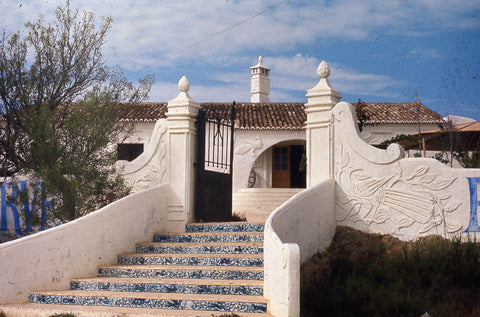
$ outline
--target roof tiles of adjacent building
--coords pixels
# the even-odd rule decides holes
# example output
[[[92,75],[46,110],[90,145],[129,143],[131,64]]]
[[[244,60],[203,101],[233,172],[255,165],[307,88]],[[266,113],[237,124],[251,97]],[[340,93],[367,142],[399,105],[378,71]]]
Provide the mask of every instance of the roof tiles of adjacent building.
[[[442,116],[420,103],[416,102],[411,102],[409,103],[367,103],[366,111],[370,116],[369,122],[374,123],[438,123],[442,122]]]
[[[236,112],[235,121],[237,129],[304,129],[306,118],[304,103],[272,103],[236,103]],[[370,117],[369,123],[392,123],[396,124],[415,123],[438,123],[442,122],[442,116],[420,103],[412,102],[410,103],[367,103],[366,110]],[[167,103],[143,103],[135,105],[120,106],[119,115],[122,120],[138,122],[154,122],[159,119],[166,118],[167,107]],[[201,103],[201,107],[210,111],[215,110],[225,116],[229,116],[231,103],[222,102],[224,103]]]

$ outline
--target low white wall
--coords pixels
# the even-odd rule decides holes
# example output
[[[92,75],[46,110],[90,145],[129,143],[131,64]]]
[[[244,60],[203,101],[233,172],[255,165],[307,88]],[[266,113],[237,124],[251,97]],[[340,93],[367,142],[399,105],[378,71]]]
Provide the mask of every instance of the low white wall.
[[[167,204],[169,192],[169,185],[162,185],[157,187],[128,196],[86,216],[60,226],[42,232],[0,245],[0,303],[16,303],[25,302],[29,291],[45,289],[52,290],[69,288],[69,279],[82,277],[95,276],[99,265],[111,264],[115,263],[118,254],[126,252],[134,252],[136,242],[149,241],[155,232],[164,231],[168,228],[167,217]]]
[[[295,195],[272,213],[265,224],[264,259],[265,276],[264,281],[264,289],[265,295],[270,301],[270,313],[277,317],[295,317],[300,315],[300,265],[307,260],[314,254],[328,247],[333,237],[336,225],[335,208],[335,180],[327,179],[318,184]]]
[[[165,119],[159,119],[156,123],[150,138],[149,143],[145,145],[145,150],[141,155],[131,162],[123,161],[117,161],[116,166],[122,171],[121,174],[124,178],[126,183],[132,187],[132,191],[133,193],[154,187],[167,182],[167,153],[168,149],[167,124]]]

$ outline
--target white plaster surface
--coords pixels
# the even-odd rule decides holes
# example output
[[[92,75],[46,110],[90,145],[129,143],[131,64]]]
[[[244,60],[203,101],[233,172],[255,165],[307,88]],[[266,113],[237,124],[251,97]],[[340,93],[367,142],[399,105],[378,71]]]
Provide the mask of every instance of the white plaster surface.
[[[156,123],[157,122],[151,121],[137,121],[135,122],[134,123],[134,128],[133,133],[124,140],[123,143],[141,143],[145,145],[149,143],[152,135],[152,131],[154,131]]]
[[[149,138],[150,142],[145,147],[144,151],[141,155],[131,162],[123,161],[118,161],[117,165],[127,184],[132,187],[132,193],[157,186],[163,183],[167,182],[167,155],[168,138],[166,137],[167,131],[167,123],[165,119],[159,119],[156,123],[154,128]]]
[[[168,185],[162,185],[157,187],[128,196],[84,217],[60,226],[45,231],[0,245],[0,304],[26,302],[28,291],[39,290],[55,290],[68,288],[70,278],[90,277],[96,275],[98,266],[115,263],[119,253],[134,252],[136,242],[151,240],[154,233],[168,230],[169,226],[167,220],[167,206],[164,202],[168,199],[169,189]]]
[[[233,193],[241,189],[248,188],[248,178],[251,170],[255,162],[259,157],[273,146],[282,142],[298,140],[301,141],[305,140],[305,130],[243,130],[237,129],[235,132],[235,143],[233,166]],[[270,175],[265,174],[265,169],[268,169],[268,162],[263,161],[262,166],[258,166],[256,169],[263,178],[263,182],[268,185]],[[272,157],[267,154],[267,157]]]
[[[325,249],[330,243],[335,231],[335,182],[331,179],[326,179],[318,184],[297,194],[283,204],[270,215],[265,225],[264,242],[264,268],[265,272],[264,283],[265,296],[270,300],[270,313],[277,317],[287,317],[299,316],[300,310],[300,265],[317,252]]]

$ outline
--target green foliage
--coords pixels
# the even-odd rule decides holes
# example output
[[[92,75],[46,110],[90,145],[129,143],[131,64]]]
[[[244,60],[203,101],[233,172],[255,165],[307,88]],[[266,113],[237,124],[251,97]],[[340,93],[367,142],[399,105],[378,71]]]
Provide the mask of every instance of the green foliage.
[[[462,148],[457,146],[455,151],[453,153],[454,158],[460,163],[462,167],[467,168],[479,168],[480,166],[480,139],[477,143],[475,150],[469,152],[466,146]]]
[[[390,144],[395,143],[399,143],[403,141],[407,141],[413,143],[417,143],[419,139],[420,138],[416,135],[411,135],[399,134],[401,135],[397,135],[388,140],[386,140],[379,144],[378,147],[382,149],[386,149]]]
[[[378,242],[377,247],[369,251],[367,256],[357,259],[353,259],[347,255],[337,256],[331,259],[329,274],[324,274],[309,282],[307,287],[302,290],[301,299],[302,316],[317,316],[320,311],[326,316],[419,316],[426,312],[433,316],[470,316],[480,312],[475,306],[480,298],[478,290],[480,286],[480,271],[478,265],[480,258],[480,244],[474,241],[462,242],[458,240],[449,241],[437,238],[409,245],[407,244],[395,250],[388,250],[383,241]]]
[[[115,149],[112,144],[122,141],[131,130],[133,126],[119,120],[116,114],[118,106],[140,102],[148,96],[153,80],[152,76],[145,78],[136,86],[126,80],[119,69],[107,67],[102,55],[102,50],[107,33],[111,26],[111,18],[104,18],[100,26],[96,27],[94,14],[84,11],[72,10],[67,0],[65,7],[59,7],[56,12],[56,21],[52,24],[45,23],[42,18],[26,24],[27,34],[24,38],[20,32],[8,35],[4,33],[0,40],[0,111],[2,128],[0,132],[0,172],[4,175],[25,175],[32,179],[41,179],[46,183],[48,196],[55,199],[55,216],[65,221],[74,219],[127,194],[128,189],[114,167]]]
[[[353,104],[356,114],[358,127],[360,132],[362,132],[363,128],[368,125],[372,125],[373,124],[369,122],[371,118],[367,110],[368,105],[360,99],[359,99],[357,103]]]

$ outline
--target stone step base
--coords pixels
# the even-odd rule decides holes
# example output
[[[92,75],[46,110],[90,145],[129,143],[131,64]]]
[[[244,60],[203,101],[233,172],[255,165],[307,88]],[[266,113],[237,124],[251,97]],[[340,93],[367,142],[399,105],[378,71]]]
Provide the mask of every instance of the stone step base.
[[[263,267],[263,254],[171,254],[149,253],[131,253],[118,256],[118,264],[127,265],[176,265],[207,266],[240,266]]]
[[[165,309],[127,308],[129,307],[105,307],[66,305],[52,305],[31,303],[26,304],[4,305],[0,305],[0,312],[2,312],[8,317],[49,317],[56,314],[68,313],[72,313],[77,317],[212,317],[212,315],[216,317],[226,313],[222,312],[208,311],[173,310]],[[242,312],[241,317],[272,317],[271,315],[263,313],[248,313]]]
[[[29,301],[35,303],[61,305],[103,306],[166,309],[185,310],[192,310],[226,312],[237,312],[266,313],[267,309],[267,304],[265,299],[261,296],[222,295],[222,296],[206,294],[153,293],[141,292],[113,292],[91,291],[69,290],[67,291],[47,291],[31,293],[29,296]]]
[[[294,195],[303,190],[299,188],[251,188],[240,190],[233,194],[233,214],[241,217],[245,217],[249,222],[256,222],[265,223],[266,220],[271,213],[282,204]]]
[[[95,278],[73,279],[70,283],[72,290],[108,291],[123,292],[139,292],[162,293],[208,294],[225,295],[252,295],[259,296],[263,295],[263,281],[253,280],[226,280],[204,279],[156,279],[124,278],[112,278],[99,277]]]
[[[263,280],[263,268],[251,267],[195,266],[153,265],[111,265],[109,266],[103,266],[99,267],[98,274],[99,277],[149,278],[158,278],[169,279],[173,278],[194,279],[233,279],[256,280]]]

